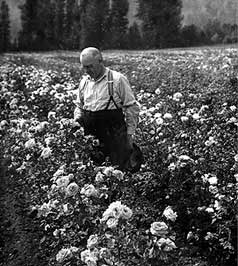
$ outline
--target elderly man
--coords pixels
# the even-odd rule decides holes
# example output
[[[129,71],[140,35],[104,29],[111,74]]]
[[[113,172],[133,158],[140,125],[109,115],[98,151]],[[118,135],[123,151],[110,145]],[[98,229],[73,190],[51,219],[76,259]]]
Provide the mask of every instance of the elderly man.
[[[100,148],[104,156],[103,161],[108,155],[112,164],[119,166],[119,169],[125,170],[128,166],[128,160],[133,149],[133,136],[137,126],[139,111],[139,106],[135,98],[127,78],[122,74],[116,71],[110,69],[104,66],[101,52],[96,48],[92,47],[88,47],[81,52],[80,57],[81,64],[87,75],[83,77],[80,83],[76,102],[76,106],[74,114],[74,119],[83,125],[86,135],[89,134],[93,135],[100,141]]]

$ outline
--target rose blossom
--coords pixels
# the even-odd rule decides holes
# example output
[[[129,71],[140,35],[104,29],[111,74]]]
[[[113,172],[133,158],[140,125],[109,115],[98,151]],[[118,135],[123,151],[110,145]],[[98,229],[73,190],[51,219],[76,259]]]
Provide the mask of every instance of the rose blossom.
[[[196,113],[192,115],[192,118],[195,120],[199,120],[200,119],[200,115],[197,113]]]
[[[172,119],[172,115],[169,113],[165,113],[163,117],[165,119]]]
[[[106,223],[109,229],[110,228],[115,228],[118,224],[118,219],[114,218],[109,218]]]
[[[33,138],[31,139],[30,139],[25,143],[25,147],[26,149],[30,149],[34,147],[36,144],[35,139]]]
[[[87,257],[90,257],[91,253],[90,250],[85,250],[81,252],[81,259],[84,263]]]
[[[162,125],[164,121],[162,118],[158,117],[158,119],[157,117],[155,121],[157,125]]]
[[[110,167],[106,167],[103,171],[103,175],[104,174],[109,177],[111,176],[114,170],[114,168],[109,166]]]
[[[52,153],[52,150],[48,147],[47,147],[43,149],[41,153],[41,157],[43,157],[45,159],[50,157]]]
[[[89,256],[91,257],[87,257],[85,260],[86,265],[87,263],[87,266],[97,266],[97,258],[93,257]]]
[[[99,252],[99,254],[100,258],[104,258],[109,259],[111,255],[110,250],[107,248],[101,248]]]
[[[129,207],[125,206],[124,205],[122,209],[121,218],[122,218],[127,220],[131,218],[132,214],[133,214],[131,209]]]
[[[172,250],[176,248],[176,246],[174,242],[168,238],[161,238],[157,241],[157,245],[158,245],[161,250],[162,248],[162,250],[167,252]]]
[[[99,171],[96,175],[95,180],[97,182],[103,182],[104,181],[104,177],[103,179],[104,175],[100,172]]]
[[[209,213],[214,213],[214,209],[212,207],[208,207],[204,210]]]
[[[98,236],[96,235],[90,235],[90,236],[87,241],[87,248],[90,249],[94,248],[98,243]]]
[[[48,203],[43,203],[38,210],[38,215],[41,216],[47,216],[50,212],[51,211],[50,204]]]
[[[178,92],[177,92],[173,94],[173,100],[176,101],[180,101],[181,97],[182,99],[183,97],[182,93]]]
[[[164,216],[169,220],[173,221],[173,222],[175,221],[177,217],[177,213],[173,211],[171,207],[169,206],[167,207],[166,208],[163,213],[163,217]]]
[[[215,176],[213,176],[209,178],[208,181],[210,184],[211,185],[216,185],[217,183],[217,177]]]
[[[232,105],[234,106],[230,106],[230,110],[233,111],[235,111],[237,109],[236,106]]]
[[[238,162],[238,155],[237,153],[234,157],[235,162]]]
[[[56,180],[56,183],[59,188],[60,187],[67,187],[69,184],[70,180],[69,176],[63,176],[59,178]]]
[[[75,196],[78,192],[79,190],[79,186],[74,182],[70,183],[66,188],[66,194],[69,196]]]
[[[56,258],[57,262],[62,263],[64,260],[72,257],[72,253],[70,249],[68,248],[64,248],[62,249],[57,253]]]
[[[150,231],[152,235],[162,236],[165,236],[167,234],[168,230],[168,226],[163,222],[154,222],[151,224]]]
[[[113,170],[112,175],[116,177],[118,180],[122,180],[124,176],[123,172],[119,170],[115,169],[117,170]]]
[[[91,184],[85,184],[83,188],[81,189],[80,194],[81,194],[87,197],[95,197],[99,194],[98,193],[95,187]]]
[[[190,119],[186,116],[181,116],[181,120],[182,122],[186,122]]]
[[[155,94],[159,95],[161,92],[160,88],[158,88],[155,90]]]

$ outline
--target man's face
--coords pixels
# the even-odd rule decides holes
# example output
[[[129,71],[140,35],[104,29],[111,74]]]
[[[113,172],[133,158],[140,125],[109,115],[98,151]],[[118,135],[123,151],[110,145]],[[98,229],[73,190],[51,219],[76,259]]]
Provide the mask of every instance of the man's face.
[[[90,55],[86,55],[81,58],[81,64],[84,70],[91,78],[96,79],[100,74],[102,70],[102,64],[98,58],[95,58]]]

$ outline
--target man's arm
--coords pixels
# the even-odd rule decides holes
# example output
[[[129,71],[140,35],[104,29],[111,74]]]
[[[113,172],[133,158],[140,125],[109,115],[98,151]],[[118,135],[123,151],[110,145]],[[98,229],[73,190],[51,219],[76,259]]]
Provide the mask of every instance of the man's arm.
[[[82,111],[84,103],[83,100],[83,90],[82,92],[85,82],[87,81],[84,79],[82,79],[79,85],[79,86],[77,94],[77,98],[75,102],[74,102],[76,106],[75,110],[74,111],[74,120],[76,121],[80,121],[80,120],[82,116]]]
[[[119,89],[120,97],[122,101],[124,111],[127,127],[128,140],[132,143],[135,132],[138,122],[140,108],[139,104],[136,100],[128,80],[123,74],[120,78],[119,83]]]

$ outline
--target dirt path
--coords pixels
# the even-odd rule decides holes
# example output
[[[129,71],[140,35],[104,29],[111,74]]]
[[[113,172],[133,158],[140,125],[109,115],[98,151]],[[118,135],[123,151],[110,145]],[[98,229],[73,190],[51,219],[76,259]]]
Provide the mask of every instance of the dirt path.
[[[43,252],[40,248],[40,240],[42,236],[36,217],[30,213],[28,209],[26,197],[24,194],[24,188],[6,172],[6,161],[1,160],[0,173],[0,266],[39,266],[47,265],[46,257],[42,256]]]

